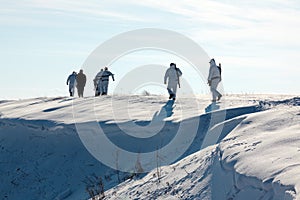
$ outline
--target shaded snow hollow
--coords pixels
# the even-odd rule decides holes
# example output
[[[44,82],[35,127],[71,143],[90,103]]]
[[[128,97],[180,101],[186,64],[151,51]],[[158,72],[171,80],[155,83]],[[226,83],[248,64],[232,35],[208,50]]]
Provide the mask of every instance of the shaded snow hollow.
[[[247,199],[299,199],[300,179],[300,142],[299,138],[300,98],[292,98],[287,96],[257,95],[229,95],[222,103],[215,105],[209,105],[209,97],[200,95],[197,99],[183,98],[178,100],[163,119],[160,114],[167,104],[164,96],[123,96],[76,99],[64,97],[54,98],[43,98],[0,102],[0,173],[1,177],[0,190],[0,199],[10,199],[15,200],[22,199],[88,199],[88,194],[85,190],[90,180],[94,177],[102,177],[104,185],[106,199]],[[140,151],[141,144],[132,145],[130,140],[117,141],[123,137],[117,123],[128,129],[131,121],[144,126],[152,120],[163,120],[168,122],[162,132],[167,140],[177,130],[176,126],[182,122],[189,123],[200,118],[199,126],[195,138],[188,149],[173,164],[155,168],[148,173],[118,184],[120,178],[128,177],[129,173],[119,173],[119,178],[115,170],[99,162],[86,150],[77,134],[74,122],[81,123],[87,123],[96,118],[107,130],[108,134],[117,144],[134,151]],[[222,132],[216,144],[201,150],[205,134],[212,135],[221,128]],[[226,110],[225,118],[210,122],[211,114],[217,115]],[[154,138],[145,148],[149,148],[157,142]],[[74,120],[73,111],[74,107],[79,114]],[[89,108],[93,103],[93,110]]]
[[[218,144],[207,148],[192,154],[172,165],[159,168],[152,171],[142,179],[136,180],[129,180],[113,188],[106,192],[107,199],[123,199],[129,197],[132,199],[200,199],[233,199],[248,200],[261,199],[266,200],[270,199],[279,200],[300,199],[300,107],[300,98],[287,101],[287,104],[276,107],[266,111],[252,114],[247,114],[245,119],[228,135]],[[262,105],[272,106],[269,102],[261,102]],[[232,123],[232,119],[223,122],[226,123]]]

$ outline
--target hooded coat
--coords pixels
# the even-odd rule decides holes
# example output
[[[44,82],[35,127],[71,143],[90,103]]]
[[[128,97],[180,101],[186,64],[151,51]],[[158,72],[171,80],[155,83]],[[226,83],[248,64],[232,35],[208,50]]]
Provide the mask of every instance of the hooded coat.
[[[86,84],[86,75],[81,72],[79,73],[78,73],[76,77],[77,85],[78,88],[84,88]]]
[[[69,88],[74,88],[76,84],[76,78],[77,74],[76,73],[72,73],[71,76],[70,74],[67,80],[67,85],[69,85]]]
[[[165,84],[168,80],[168,88],[172,88],[176,86],[179,82],[179,78],[182,74],[181,70],[178,68],[177,68],[173,65],[169,67],[166,72],[164,78],[164,80]]]
[[[217,79],[217,78],[221,79],[221,76],[220,71],[218,67],[213,60],[210,65],[208,80],[208,81],[212,81],[213,79]]]

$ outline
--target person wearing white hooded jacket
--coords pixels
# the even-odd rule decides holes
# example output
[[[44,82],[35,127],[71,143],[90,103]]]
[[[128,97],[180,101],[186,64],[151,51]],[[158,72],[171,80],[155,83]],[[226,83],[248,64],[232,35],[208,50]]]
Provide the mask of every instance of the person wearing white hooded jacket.
[[[115,81],[114,76],[114,74],[113,74],[109,71],[107,67],[105,67],[103,71],[101,68],[101,70],[96,76],[94,80],[94,84],[97,83],[97,87],[95,96],[103,95],[107,95],[109,81],[109,77],[111,76],[113,81]]]
[[[217,89],[218,85],[221,80],[221,74],[220,70],[216,64],[214,59],[211,59],[209,63],[210,63],[210,66],[208,79],[208,83],[210,87],[210,89],[212,93],[212,102],[216,102],[216,101],[221,99],[222,95],[221,94]]]
[[[167,70],[164,77],[164,84],[167,84],[167,80],[168,82],[167,89],[170,96],[169,95],[169,99],[173,99],[174,100],[176,99],[177,85],[178,84],[180,88],[180,86],[179,77],[182,76],[182,73],[180,69],[176,67],[176,65],[175,63],[171,63],[169,68]]]
[[[102,83],[101,78],[103,73],[103,69],[101,69],[100,72],[98,72],[96,76],[93,81],[94,81],[95,92],[95,96],[97,96],[101,95],[103,91],[102,90]]]

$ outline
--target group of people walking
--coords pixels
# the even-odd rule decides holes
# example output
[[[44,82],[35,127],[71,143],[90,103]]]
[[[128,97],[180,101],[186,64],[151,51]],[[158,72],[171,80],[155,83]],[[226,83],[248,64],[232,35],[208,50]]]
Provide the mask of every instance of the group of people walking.
[[[167,90],[169,94],[169,99],[176,100],[177,86],[180,88],[180,78],[182,74],[181,70],[177,67],[175,63],[170,63],[170,67],[166,70],[164,78],[164,84],[167,84]],[[208,84],[212,93],[212,102],[215,102],[221,99],[222,95],[217,89],[218,85],[221,81],[221,63],[218,67],[214,59],[209,60],[210,66],[208,78]],[[100,70],[95,77],[93,81],[95,90],[95,96],[107,95],[109,82],[109,77],[111,76],[113,81],[115,81],[114,74],[109,71],[107,67]],[[69,87],[70,96],[74,96],[75,87],[77,87],[79,97],[83,97],[84,88],[86,84],[86,76],[81,69],[78,75],[75,71],[67,78],[67,84]]]
[[[209,62],[210,66],[208,78],[208,85],[210,86],[210,90],[212,94],[212,102],[215,103],[215,102],[220,100],[222,96],[222,95],[217,89],[218,85],[221,81],[221,66],[220,62],[218,67],[216,64],[215,59],[211,59]],[[177,84],[180,89],[180,78],[182,75],[181,69],[177,68],[175,63],[171,63],[169,68],[167,70],[164,77],[164,84],[167,84],[167,80],[168,82],[167,88],[169,95],[169,99],[171,99],[176,100]]]
[[[93,81],[94,81],[95,95],[95,96],[106,95],[107,95],[109,81],[109,77],[111,76],[113,81],[115,81],[114,77],[114,73],[113,75],[110,71],[109,72],[107,67],[105,67],[104,70],[102,68],[97,74]]]
[[[86,84],[86,76],[87,75],[83,74],[83,70],[81,69],[78,74],[74,71],[73,72],[68,78],[66,84],[69,85],[69,90],[70,96],[74,96],[75,90],[75,86],[77,87],[78,95],[79,97],[83,97],[84,88]]]
[[[104,67],[106,68],[100,70],[97,74],[93,81],[94,81],[95,92],[95,96],[103,95],[107,95],[109,80],[109,76],[112,76],[113,82],[114,80],[114,74],[113,74],[109,71],[107,67]],[[84,74],[82,68],[78,74],[74,71],[73,72],[68,78],[67,81],[67,85],[69,85],[69,92],[71,97],[73,97],[75,92],[75,87],[77,87],[78,95],[79,97],[83,97],[84,89],[84,88],[86,84],[86,75]]]

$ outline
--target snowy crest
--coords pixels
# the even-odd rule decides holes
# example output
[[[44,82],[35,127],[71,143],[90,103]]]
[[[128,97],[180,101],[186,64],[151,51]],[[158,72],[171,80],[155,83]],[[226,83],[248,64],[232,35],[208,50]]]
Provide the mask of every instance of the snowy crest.
[[[127,69],[119,69],[126,72],[120,77],[116,76],[116,85],[111,96],[105,97],[96,97],[93,104],[87,110],[83,111],[74,104],[73,109],[74,120],[76,124],[76,128],[81,140],[89,152],[97,159],[101,162],[110,167],[117,170],[127,172],[136,172],[137,165],[139,171],[147,172],[155,168],[158,162],[162,165],[167,165],[174,162],[185,153],[185,152],[193,142],[199,128],[200,118],[196,118],[190,121],[185,121],[175,122],[172,118],[174,105],[179,109],[180,114],[184,119],[188,115],[184,107],[181,106],[181,96],[188,94],[196,113],[199,112],[199,106],[194,95],[190,80],[184,78],[184,69],[182,69],[181,86],[179,96],[175,103],[170,101],[166,102],[164,106],[150,111],[145,115],[151,115],[146,121],[137,121],[134,117],[135,113],[129,108],[136,103],[128,96],[127,101],[119,101],[120,95],[125,88],[130,93],[150,86],[164,89],[162,74],[164,74],[168,66],[158,64],[153,61],[153,63],[136,66],[127,71]],[[130,54],[132,52],[153,50],[166,52],[184,60],[189,63],[197,78],[204,80],[208,73],[209,67],[209,58],[205,51],[196,43],[185,36],[173,31],[152,28],[135,30],[123,33],[112,38],[106,41],[95,49],[89,56],[84,63],[82,67],[89,77],[98,72],[100,67],[107,66],[109,67],[120,58]],[[98,108],[102,106],[102,98],[110,98],[110,107],[109,111],[101,112],[94,112],[94,107]],[[222,131],[222,127],[220,127],[215,134],[204,141],[203,146],[205,147],[216,142]],[[225,117],[226,111],[216,114],[212,114],[209,123],[214,124],[214,117],[218,121]],[[82,116],[88,114],[92,116],[89,122],[82,123],[80,120]],[[114,120],[108,122],[101,120],[107,115],[114,116]],[[167,137],[160,135],[165,133],[169,129],[173,129]],[[115,137],[113,133],[117,131],[122,132],[121,136]],[[73,101],[86,101],[84,99]],[[111,71],[117,71],[116,67]]]

